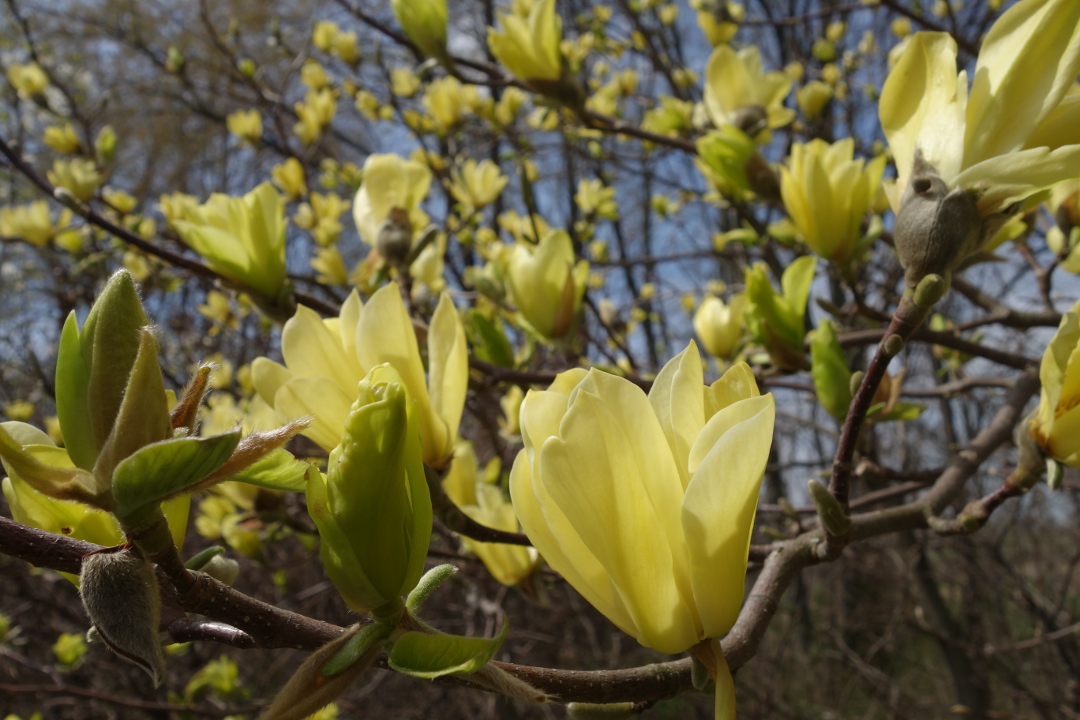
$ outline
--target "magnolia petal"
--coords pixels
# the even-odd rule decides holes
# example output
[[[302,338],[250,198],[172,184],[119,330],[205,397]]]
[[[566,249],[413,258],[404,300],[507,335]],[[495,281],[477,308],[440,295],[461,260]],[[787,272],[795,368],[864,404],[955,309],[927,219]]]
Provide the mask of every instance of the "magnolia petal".
[[[1004,211],[1012,204],[1023,200],[1062,181],[1075,177],[1080,166],[1080,145],[1070,145],[1052,151],[1045,147],[1035,148],[993,157],[963,171],[954,180],[954,186],[979,191],[978,210],[983,217]]]
[[[524,449],[518,453],[511,470],[509,482],[513,506],[523,530],[550,567],[564,577],[583,597],[623,631],[633,636],[637,635],[634,624],[622,605],[614,601],[613,592],[605,571],[591,551],[587,548],[557,505],[550,500],[542,483],[535,482],[528,454]]]
[[[1056,419],[1049,436],[1049,451],[1051,455],[1066,464],[1076,467],[1076,458],[1080,456],[1080,405],[1077,405]]]
[[[1025,144],[1025,148],[1046,147],[1053,149],[1067,145],[1080,144],[1080,86],[1075,86],[1047,116],[1034,131]]]
[[[696,473],[699,467],[722,436],[735,426],[774,406],[774,399],[770,393],[733,403],[713,415],[697,437],[689,455],[689,465],[691,473]]]
[[[282,420],[292,420],[311,415],[315,420],[301,432],[326,451],[330,451],[339,444],[344,433],[344,424],[354,398],[347,396],[331,379],[324,377],[296,377],[283,384],[275,394],[273,406]]]
[[[695,622],[674,581],[675,571],[671,550],[656,533],[664,528],[653,504],[641,470],[634,461],[636,437],[628,437],[621,422],[601,398],[579,386],[560,428],[560,437],[547,440],[540,451],[540,481],[584,542],[603,566],[632,617],[641,643],[665,653],[679,653],[699,640]]]
[[[704,100],[705,107],[714,124],[718,127],[723,124],[731,123],[733,113],[740,108],[757,104],[753,80],[747,67],[736,51],[726,44],[721,44],[715,48],[706,65]]]
[[[304,306],[299,306],[294,316],[286,322],[282,332],[282,353],[286,366],[298,377],[324,377],[332,380],[346,396],[355,396],[357,384],[363,376],[358,374],[359,368],[355,358],[347,355],[338,334],[325,324],[318,314]]]
[[[721,410],[738,401],[754,397],[759,397],[760,393],[753,370],[744,362],[739,362],[731,366],[720,379],[715,382],[705,391],[705,412],[706,422]]]
[[[914,35],[884,84],[879,104],[879,119],[894,155],[898,173],[897,187],[901,196],[907,182],[917,148],[921,148],[926,159],[947,183],[959,171],[962,160],[962,143],[966,102],[966,75],[957,76],[956,63],[957,50],[955,41],[946,33],[921,32]]]
[[[704,638],[720,637],[733,626],[742,603],[747,558],[761,480],[767,463],[771,445],[775,408],[772,395],[739,403],[719,413],[717,417],[744,405],[759,411],[731,427],[720,436],[694,474],[683,501],[682,520],[689,548],[693,588],[703,627]]]
[[[1057,106],[1080,74],[1080,4],[1073,0],[1028,0],[1014,5],[995,21],[981,46],[969,100],[964,148],[964,165],[968,167],[1024,147],[1030,135]]]
[[[689,482],[688,460],[691,446],[705,422],[704,413],[704,382],[701,359],[696,345],[692,340],[685,350],[674,357],[663,367],[657,376],[649,393],[648,400],[664,435],[677,469],[683,491]],[[630,416],[623,414],[624,419],[631,420]]]
[[[265,357],[259,357],[252,362],[252,382],[257,392],[267,404],[273,407],[274,399],[279,388],[295,376],[288,368]]]
[[[441,296],[428,331],[428,354],[430,373],[430,397],[432,410],[445,424],[447,443],[440,451],[445,456],[452,451],[462,413],[467,391],[469,370],[468,352],[464,329],[449,294],[444,292]]]
[[[420,429],[423,440],[425,462],[438,462],[449,450],[447,429],[443,421],[433,413],[415,332],[411,319],[402,299],[399,285],[392,281],[374,293],[364,307],[357,325],[356,347],[361,366],[371,368],[387,362],[398,372],[421,413]]]

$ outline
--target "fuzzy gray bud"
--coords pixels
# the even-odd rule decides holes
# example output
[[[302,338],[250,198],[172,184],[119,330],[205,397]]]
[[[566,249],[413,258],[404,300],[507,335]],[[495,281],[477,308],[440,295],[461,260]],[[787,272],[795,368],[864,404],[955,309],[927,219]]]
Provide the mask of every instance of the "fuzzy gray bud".
[[[377,248],[380,255],[390,264],[394,266],[402,265],[406,261],[412,245],[413,229],[407,210],[394,206],[391,210],[378,231],[377,240]]]
[[[164,655],[159,641],[160,601],[157,581],[153,567],[136,548],[132,547],[120,550],[111,550],[90,554],[83,559],[80,577],[80,592],[84,605],[99,638],[118,654],[143,668],[152,677],[155,687],[159,686],[165,675]]]
[[[917,151],[910,179],[902,197],[896,220],[894,239],[898,257],[906,273],[905,277],[907,285],[914,288],[924,276],[933,273],[946,277],[953,266],[976,249],[980,238],[982,221],[973,194],[959,188],[950,191],[935,169],[923,159],[921,152]]]

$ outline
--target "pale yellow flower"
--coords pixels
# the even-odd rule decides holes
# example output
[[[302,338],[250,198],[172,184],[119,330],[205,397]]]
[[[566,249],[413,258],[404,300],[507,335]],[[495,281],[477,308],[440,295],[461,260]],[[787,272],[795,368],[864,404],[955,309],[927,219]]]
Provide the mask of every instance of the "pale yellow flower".
[[[11,238],[20,238],[38,247],[43,247],[71,222],[73,212],[65,208],[55,226],[51,220],[49,203],[45,200],[39,200],[22,206],[12,206],[0,208],[0,236]]]
[[[252,370],[255,387],[283,420],[311,415],[315,421],[303,432],[328,452],[340,443],[350,405],[356,400],[359,381],[375,366],[388,362],[401,376],[421,412],[420,430],[426,462],[439,467],[450,459],[455,444],[466,393],[468,378],[468,357],[464,329],[449,295],[442,294],[427,333],[428,376],[426,380],[414,329],[397,284],[392,282],[375,292],[365,306],[355,290],[349,295],[338,318],[322,319],[313,311],[301,306],[281,331],[284,366],[261,357],[254,362]]]
[[[394,207],[407,211],[414,235],[422,232],[428,224],[428,216],[420,207],[429,190],[432,176],[426,165],[413,160],[407,160],[395,154],[371,154],[365,161],[363,171],[363,182],[354,199],[353,212],[356,226],[362,240],[370,246],[376,247],[380,228]]]
[[[312,269],[316,271],[316,279],[321,283],[327,285],[346,285],[348,281],[348,274],[337,246],[319,248],[309,262]]]
[[[452,129],[463,121],[471,103],[469,95],[476,95],[476,87],[471,85],[464,86],[454,77],[447,76],[430,82],[422,99],[422,103],[430,116],[435,120],[438,127],[444,130]]]
[[[485,159],[478,163],[473,159],[467,159],[460,168],[454,168],[451,172],[450,192],[458,201],[466,205],[473,211],[481,209],[494,201],[508,184],[509,178],[501,173],[499,166],[490,160]]]
[[[803,241],[817,254],[838,263],[846,263],[851,257],[862,234],[861,224],[875,197],[885,165],[885,156],[880,156],[867,163],[862,159],[853,159],[854,139],[847,138],[831,145],[820,139],[815,139],[806,144],[795,143],[787,166],[781,167],[781,192],[784,204]]]
[[[58,160],[54,161],[53,169],[47,172],[48,180],[55,185],[66,189],[75,197],[84,202],[89,201],[93,196],[96,189],[102,183],[103,178],[92,160],[81,158],[75,158],[67,161]]]
[[[796,113],[782,104],[790,92],[791,78],[781,71],[765,72],[757,46],[749,46],[737,52],[728,45],[718,45],[710,56],[706,69],[704,105],[714,125],[733,124],[747,132],[758,129],[754,125],[764,122],[764,128],[778,128],[786,125],[794,119]]]
[[[295,158],[289,158],[284,162],[271,168],[271,175],[272,181],[290,200],[304,196],[308,193],[303,165]]]
[[[560,374],[546,392],[530,391],[521,408],[523,448],[516,457],[509,480],[513,504],[526,535],[548,563],[610,621],[644,645],[666,654],[680,653],[731,630],[742,604],[748,553],[761,482],[772,442],[775,407],[772,395],[760,396],[750,368],[740,362],[711,387],[704,386],[701,358],[693,344],[663,367],[648,396],[630,381],[596,370],[575,369]],[[717,658],[717,717],[734,717],[734,699],[730,676],[721,656]]]
[[[50,148],[60,153],[69,154],[75,153],[80,148],[80,142],[72,123],[66,123],[62,126],[51,126],[45,129],[42,140]]]
[[[732,296],[729,302],[725,303],[714,295],[707,295],[693,317],[694,330],[708,352],[715,357],[723,359],[729,358],[737,348],[743,333],[746,300],[744,294],[740,293]]]
[[[245,110],[239,110],[227,116],[226,121],[229,132],[248,143],[255,145],[261,140],[263,129],[261,114],[256,108]]]
[[[21,96],[26,97],[43,94],[49,85],[48,77],[37,63],[32,62],[24,65],[17,64],[10,66],[7,72],[8,80]]]
[[[420,80],[411,67],[395,67],[390,71],[391,83],[391,90],[395,96],[407,98],[411,97],[416,93],[420,86]]]
[[[1056,333],[1045,351],[1040,368],[1041,394],[1040,401],[1035,418],[1031,422],[1031,433],[1045,452],[1055,459],[1071,467],[1080,469],[1080,302],[1076,302],[1063,317]]]
[[[446,55],[447,21],[446,0],[391,0],[391,5],[396,18],[409,38],[426,56],[444,59]]]
[[[285,286],[285,237],[287,223],[279,194],[269,183],[263,183],[241,198],[215,193],[201,206],[186,209],[185,219],[173,221],[172,225],[188,245],[202,256],[210,267],[224,276],[240,282],[262,293],[273,301]]]
[[[884,84],[878,112],[897,165],[898,179],[891,200],[894,210],[899,210],[918,151],[950,191],[960,187],[976,194],[979,214],[984,217],[998,213],[1075,174],[1080,160],[1075,127],[1080,123],[1080,102],[1065,99],[1080,73],[1080,4],[1072,0],[1021,0],[1000,16],[986,36],[975,67],[974,82],[969,91],[967,71],[956,71],[957,46],[949,34],[920,32],[914,35]]]
[[[520,241],[506,251],[505,270],[512,299],[524,318],[537,333],[549,341],[565,336],[571,327],[580,307],[588,276],[589,264],[584,259],[576,263],[572,243],[567,233],[562,230],[550,230],[536,246]]]
[[[577,191],[574,197],[576,203],[583,213],[589,216],[612,220],[618,220],[618,204],[615,198],[616,190],[612,187],[605,187],[600,179],[583,179],[579,180]]]
[[[809,120],[816,119],[833,96],[833,89],[829,84],[816,80],[814,80],[796,90],[796,100],[805,117]]]
[[[494,56],[514,75],[524,80],[558,81],[562,74],[562,60],[560,49],[562,34],[562,20],[555,11],[555,0],[532,0],[527,17],[512,13],[499,12],[503,31],[497,31],[493,28],[488,28],[488,46]]]

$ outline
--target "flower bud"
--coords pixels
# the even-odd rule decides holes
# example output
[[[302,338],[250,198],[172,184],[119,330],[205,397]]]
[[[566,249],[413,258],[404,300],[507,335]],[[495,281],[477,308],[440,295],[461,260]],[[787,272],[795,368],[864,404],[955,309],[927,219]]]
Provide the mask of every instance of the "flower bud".
[[[412,246],[413,227],[406,209],[396,206],[391,209],[378,231],[376,246],[381,256],[391,265],[398,266],[405,264]]]
[[[902,197],[896,219],[894,241],[900,262],[904,269],[907,286],[914,288],[924,276],[933,273],[946,277],[953,266],[976,248],[981,234],[982,224],[975,197],[969,192],[961,188],[950,191],[935,169],[925,161],[920,153],[916,155],[909,184]]]
[[[91,554],[84,558],[80,577],[80,591],[84,606],[100,638],[116,653],[140,666],[150,674],[156,687],[162,682],[165,670],[164,658],[159,640],[160,602],[157,581],[152,565],[134,547],[118,551],[108,550]]]
[[[392,0],[391,5],[395,16],[408,37],[426,56],[442,59],[446,57],[447,19],[446,0]]]
[[[423,466],[418,411],[397,371],[387,364],[377,366],[359,383],[358,396],[345,423],[345,435],[330,455],[327,475],[310,470],[307,485],[308,507],[322,538],[320,556],[329,576],[352,610],[365,613],[395,601],[414,588],[422,574],[432,526],[432,510]]]

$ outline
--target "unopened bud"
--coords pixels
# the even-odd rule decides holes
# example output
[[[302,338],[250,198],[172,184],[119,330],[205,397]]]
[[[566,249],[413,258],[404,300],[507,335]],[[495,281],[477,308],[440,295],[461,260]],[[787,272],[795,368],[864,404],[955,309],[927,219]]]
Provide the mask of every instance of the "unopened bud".
[[[85,609],[98,635],[113,651],[143,668],[151,677],[156,688],[163,681],[165,670],[164,657],[159,640],[160,602],[157,582],[153,566],[133,547],[117,551],[111,550],[90,554],[83,559],[80,577],[80,591]]]
[[[884,342],[884,349],[887,354],[892,356],[898,355],[904,348],[905,344],[904,338],[897,334],[892,334],[887,337]]]
[[[1052,458],[1045,458],[1047,473],[1047,483],[1051,491],[1058,491],[1062,486],[1064,470],[1063,465]]]
[[[740,108],[733,113],[733,120],[732,124],[747,135],[752,138],[766,128],[768,124],[768,117],[766,108],[759,105],[753,105]]]
[[[902,197],[895,225],[894,240],[899,260],[905,271],[905,279],[908,287],[916,287],[921,279],[931,273],[945,276],[956,263],[976,248],[981,231],[981,220],[974,196],[965,190],[958,188],[950,192],[946,184],[917,151],[910,179]]]
[[[54,198],[60,202],[68,208],[81,215],[86,213],[87,209],[71,192],[68,188],[61,186],[56,186],[53,191]]]
[[[226,585],[232,585],[235,581],[239,573],[239,563],[235,560],[220,555],[215,556],[201,568],[201,571],[213,578]]]
[[[865,376],[865,372],[860,370],[852,373],[850,380],[850,391],[853,397],[856,394]]]
[[[936,274],[928,274],[921,279],[915,289],[913,296],[915,304],[924,309],[930,309],[943,297],[949,288],[949,283],[943,276]]]
[[[808,487],[810,496],[816,507],[823,526],[832,536],[841,537],[851,531],[851,519],[844,511],[839,502],[826,486],[813,480],[809,480]]]
[[[399,207],[393,207],[380,228],[377,237],[377,248],[379,253],[390,265],[397,266],[404,264],[408,257],[412,244],[413,228],[406,209]]]
[[[781,199],[780,181],[776,173],[770,165],[759,153],[755,153],[747,161],[744,166],[750,188],[763,199],[778,201]]]

